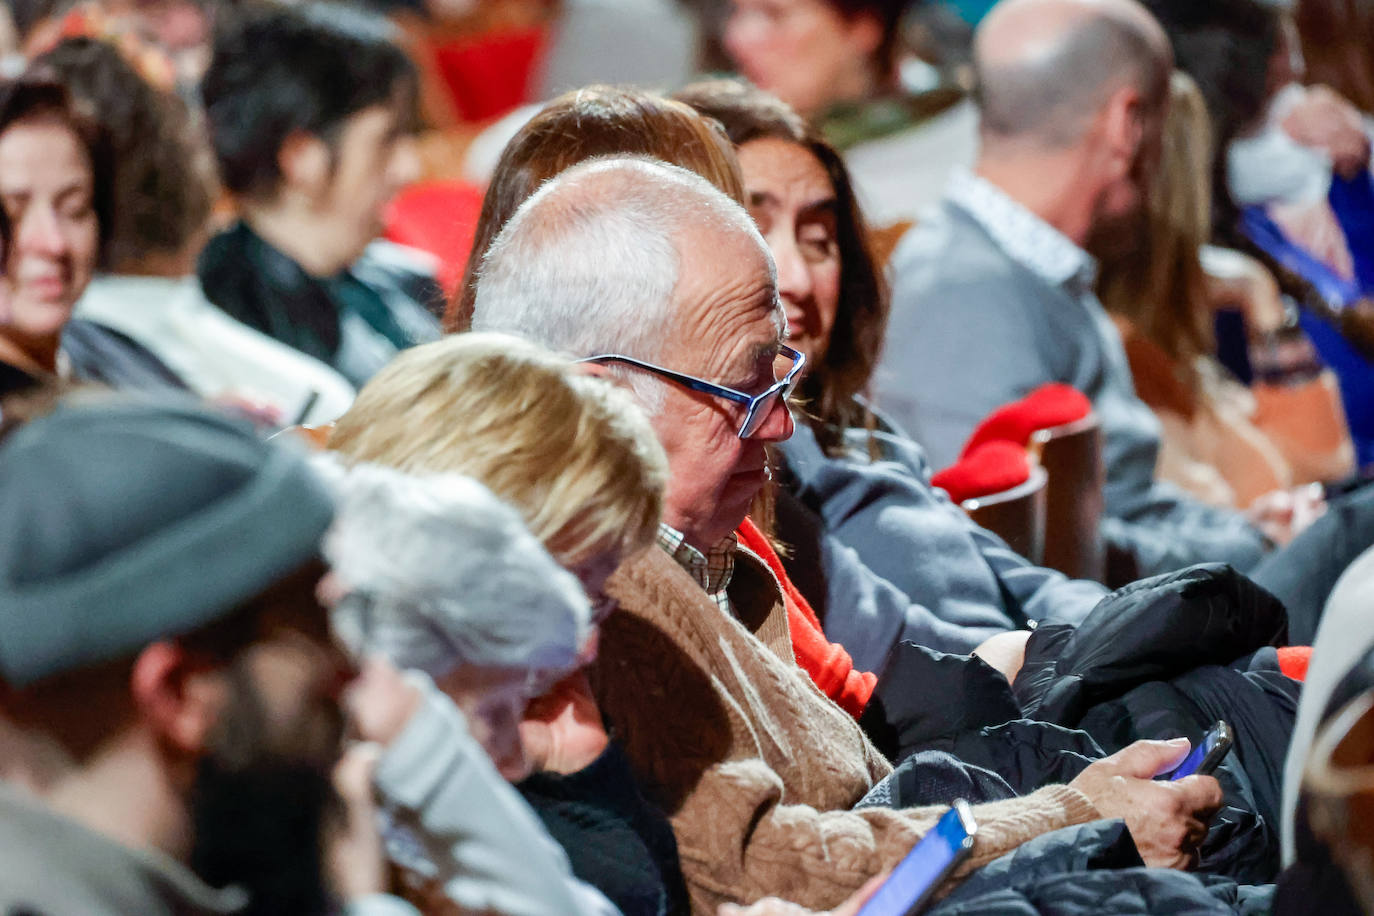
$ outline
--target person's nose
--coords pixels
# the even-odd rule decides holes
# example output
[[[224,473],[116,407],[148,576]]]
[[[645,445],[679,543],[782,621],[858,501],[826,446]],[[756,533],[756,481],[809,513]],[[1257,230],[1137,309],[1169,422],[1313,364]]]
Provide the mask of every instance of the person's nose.
[[[68,241],[56,212],[51,208],[35,206],[30,206],[23,216],[15,236],[16,250],[51,258],[59,258],[65,255],[69,249]]]
[[[417,143],[414,137],[406,135],[399,139],[393,153],[388,174],[388,179],[392,187],[398,190],[419,179],[423,170]]]
[[[780,399],[773,404],[768,415],[755,433],[752,438],[767,442],[777,442],[784,441],[790,438],[794,430],[794,423],[789,408],[784,400]]]
[[[814,287],[811,272],[794,239],[787,238],[779,240],[772,240],[772,250],[776,267],[779,296],[790,311],[798,311],[813,298]],[[789,313],[789,321],[793,318]]]

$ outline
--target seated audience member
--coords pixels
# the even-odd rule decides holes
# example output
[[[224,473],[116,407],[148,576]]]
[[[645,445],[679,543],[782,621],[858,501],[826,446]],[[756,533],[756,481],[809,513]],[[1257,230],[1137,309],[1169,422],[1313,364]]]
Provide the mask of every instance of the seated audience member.
[[[573,167],[542,187],[513,215],[486,255],[478,284],[474,328],[513,331],[597,364],[635,389],[666,452],[669,472],[658,546],[624,564],[605,586],[621,610],[606,620],[591,683],[600,708],[625,741],[630,763],[670,814],[694,911],[709,912],[720,903],[779,893],[809,907],[832,907],[903,856],[943,809],[851,809],[892,771],[848,714],[817,692],[795,660],[783,598],[773,574],[733,535],[767,478],[766,447],[792,432],[785,401],[803,357],[780,343],[785,326],[768,251],[745,211],[697,175],[644,160],[603,160]],[[1180,744],[1142,742],[1088,768],[1069,786],[1049,786],[1027,796],[979,806],[984,827],[962,876],[1047,831],[1104,817],[1125,816],[1148,862],[1180,865],[1205,831],[1194,815],[1216,805],[1220,793],[1210,779],[1155,784],[1147,777],[1180,755]],[[606,259],[614,251],[637,251],[634,262]]]
[[[866,214],[879,226],[909,222],[934,201],[952,169],[972,163],[977,149],[977,109],[959,86],[928,65],[916,67],[935,85],[912,85],[903,78],[907,68],[918,63],[901,49],[903,16],[914,4],[899,0],[732,0],[723,31],[724,45],[739,72],[758,87],[775,94],[815,126],[845,156]]]
[[[615,606],[602,589],[606,579],[620,564],[652,545],[660,515],[665,468],[661,449],[642,415],[625,393],[525,341],[500,335],[466,333],[405,352],[365,386],[353,408],[337,423],[329,444],[348,461],[376,462],[416,474],[460,472],[484,483],[516,509],[554,558],[581,582],[599,623]],[[584,674],[549,677],[590,661],[590,650],[573,665],[570,659],[542,661],[540,678],[520,678],[508,695],[509,728],[522,717],[523,746],[509,745],[495,757],[520,790],[567,852],[576,875],[600,889],[627,915],[681,912],[687,899],[667,818],[642,798],[619,743],[608,738]],[[460,618],[444,627],[501,627],[530,634],[513,642],[507,652],[526,651],[538,626],[506,618],[514,587],[494,582],[430,615]],[[508,665],[509,674],[527,671],[532,661]]]
[[[1107,592],[1102,586],[1032,566],[930,485],[930,470],[920,446],[895,432],[863,398],[883,342],[888,304],[885,283],[869,251],[868,239],[844,163],[830,144],[808,128],[779,99],[732,81],[709,81],[685,87],[678,96],[723,124],[738,149],[752,214],[770,248],[778,273],[778,291],[788,322],[788,342],[809,357],[798,391],[806,409],[791,438],[779,446],[786,461],[785,485],[823,521],[825,529],[858,553],[864,564],[945,621],[972,627],[1012,628],[1025,620],[1079,622]],[[789,571],[818,609],[829,633],[853,653],[857,664],[876,670],[896,641],[877,639],[886,630],[856,619],[854,633],[843,628],[852,618],[839,610],[845,596],[832,590],[827,597],[808,588],[816,579],[789,565]]]
[[[0,389],[15,390],[40,379],[62,374],[117,387],[167,391],[183,389],[181,381],[156,357],[121,333],[72,317],[73,308],[91,279],[112,222],[111,152],[106,135],[75,109],[62,85],[36,74],[0,84],[0,203],[5,211],[10,230],[0,294]]]
[[[480,256],[517,208],[545,180],[580,161],[616,152],[649,154],[697,172],[733,199],[744,201],[737,160],[718,127],[682,104],[640,91],[591,87],[553,101],[511,140],[494,175],[485,199],[466,278],[446,317],[451,328],[468,327]],[[846,650],[825,640],[819,621],[795,605],[788,605],[792,639],[802,666],[814,674],[823,691],[856,717],[863,710],[892,645],[906,639],[941,651],[970,652],[980,647],[1006,625],[984,621],[976,625],[945,622],[864,567],[849,549],[823,534],[827,582],[847,609],[845,639],[855,638],[853,652],[865,660],[855,665]],[[771,515],[771,486],[759,498],[760,517]]]
[[[339,513],[324,546],[332,567],[333,621],[337,632],[358,655],[375,653],[412,671],[405,680],[388,662],[369,661],[349,699],[360,737],[384,746],[374,771],[374,784],[383,806],[387,850],[416,896],[468,912],[495,912],[510,916],[564,913],[609,914],[615,910],[600,894],[572,879],[566,857],[517,793],[503,780],[525,775],[518,725],[531,690],[540,690],[579,664],[579,654],[591,635],[589,606],[576,580],[557,566],[524,526],[517,514],[474,480],[460,475],[412,475],[362,463],[341,476]]]
[[[1203,504],[1154,479],[1159,423],[1134,391],[1119,337],[1093,291],[1096,263],[1081,246],[1131,223],[1158,156],[1171,60],[1167,37],[1146,11],[1131,0],[1008,0],[982,22],[975,47],[981,90],[983,144],[976,174],[956,174],[938,211],[906,237],[894,258],[893,304],[887,347],[874,377],[877,405],[926,447],[938,465],[952,460],[975,425],[992,410],[1051,380],[1070,384],[1091,398],[1103,431],[1106,472],[1104,538],[1132,561],[1139,575],[1149,575],[1204,561],[1224,561],[1248,573],[1283,600],[1291,615],[1290,636],[1297,644],[1310,641],[1326,594],[1344,566],[1368,541],[1358,503],[1335,508],[1280,552],[1242,513]]]
[[[1161,445],[1156,474],[1207,503],[1243,509],[1277,543],[1287,543],[1325,508],[1320,490],[1296,485],[1345,479],[1354,472],[1354,456],[1333,374],[1308,368],[1296,381],[1259,382],[1246,390],[1215,358],[1214,309],[1234,302],[1206,270],[1202,247],[1211,236],[1210,127],[1205,104],[1191,78],[1177,71],[1171,81],[1171,100],[1163,136],[1163,153],[1130,247],[1102,253],[1101,299],[1121,330],[1137,393],[1154,411],[1161,423]],[[1284,321],[1284,309],[1274,289],[1264,315],[1246,311],[1246,331],[1256,339],[1277,332]]]
[[[72,393],[49,413],[9,429],[0,448],[0,503],[11,532],[0,548],[0,846],[0,909],[10,913],[323,913],[338,910],[336,891],[360,914],[368,900],[395,914],[398,901],[381,904],[358,873],[335,873],[326,882],[323,831],[333,823],[330,772],[338,756],[342,722],[338,692],[350,670],[315,596],[320,541],[334,512],[327,492],[300,456],[258,440],[240,424],[196,408],[116,401]],[[328,857],[358,858],[331,841]]]
[[[410,134],[417,80],[412,67],[384,20],[342,6],[311,3],[297,7],[265,3],[226,13],[216,30],[213,56],[200,88],[223,186],[236,197],[242,220],[209,242],[200,258],[199,274],[206,296],[230,316],[337,369],[351,384],[360,385],[403,348],[438,337],[437,322],[427,309],[442,299],[428,264],[420,265],[417,253],[375,239],[381,228],[382,211],[396,191],[416,175],[417,162]]]
[[[207,237],[215,189],[213,162],[198,123],[180,98],[152,87],[125,59],[116,46],[96,38],[67,39],[39,59],[88,108],[110,138],[113,151],[112,219],[100,270],[77,303],[76,315],[128,335],[157,355],[203,398],[245,403],[270,414],[277,425],[333,420],[348,407],[354,388],[328,366],[234,320],[206,301],[195,275],[195,259]]]

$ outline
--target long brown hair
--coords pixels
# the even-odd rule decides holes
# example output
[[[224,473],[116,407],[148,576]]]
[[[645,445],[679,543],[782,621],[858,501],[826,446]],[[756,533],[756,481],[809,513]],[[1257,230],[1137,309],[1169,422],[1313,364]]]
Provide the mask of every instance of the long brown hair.
[[[1366,0],[1299,0],[1294,11],[1295,22],[1301,39],[1303,55],[1306,62],[1308,83],[1329,85],[1366,113],[1374,113],[1374,4]]]
[[[564,94],[550,102],[523,127],[504,149],[484,198],[464,278],[445,315],[445,328],[452,333],[469,329],[475,297],[477,271],[488,247],[517,209],[544,182],[575,164],[600,156],[641,154],[651,156],[696,172],[737,201],[743,203],[743,186],[733,148],[717,126],[681,103],[650,92],[593,85]]]
[[[1212,130],[1205,101],[1191,77],[1176,70],[1170,84],[1171,101],[1163,133],[1163,153],[1144,207],[1145,226],[1135,247],[1104,262],[1099,282],[1099,296],[1109,312],[1129,320],[1145,338],[1159,346],[1178,368],[1179,380],[1191,396],[1196,397],[1201,383],[1195,359],[1214,350],[1206,277],[1198,250],[1212,237],[1211,195]]]
[[[843,448],[842,431],[850,427],[874,427],[874,417],[858,396],[865,393],[879,357],[885,334],[889,303],[885,281],[871,249],[866,228],[846,165],[833,146],[777,97],[736,80],[706,80],[687,86],[674,96],[720,122],[736,147],[757,139],[770,138],[786,140],[805,148],[820,162],[829,177],[836,200],[836,237],[841,267],[838,310],[825,355],[809,372],[800,390],[809,412],[808,420],[823,448],[832,453]]]

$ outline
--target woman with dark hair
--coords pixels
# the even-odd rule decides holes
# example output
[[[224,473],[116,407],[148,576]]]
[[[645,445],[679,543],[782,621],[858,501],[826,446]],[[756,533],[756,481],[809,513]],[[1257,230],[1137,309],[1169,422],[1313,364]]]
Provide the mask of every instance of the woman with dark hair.
[[[1299,0],[1294,9],[1294,16],[1310,83],[1329,86],[1367,114],[1374,113],[1374,4],[1364,0]]]
[[[796,346],[809,354],[808,373],[801,386],[808,415],[781,449],[787,465],[787,486],[807,506],[820,515],[827,531],[858,552],[864,564],[945,622],[1009,630],[1027,619],[1078,622],[1106,592],[1099,584],[1069,580],[1057,572],[1033,566],[994,535],[980,528],[930,482],[930,469],[920,447],[887,424],[863,399],[883,344],[888,293],[868,248],[866,231],[842,162],[831,146],[775,97],[728,80],[689,85],[677,96],[722,123],[737,146],[751,210],[777,261],[780,294]],[[860,658],[848,635],[833,629],[832,634]],[[824,605],[823,596],[807,595],[814,603]],[[826,628],[842,624],[835,614]]]
[[[65,354],[71,376],[116,387],[155,389],[184,389],[179,379],[156,358],[123,335],[72,318],[73,308],[92,277],[112,223],[111,176],[113,161],[107,137],[73,105],[63,85],[36,73],[0,86],[0,197],[13,235],[5,259],[7,309],[0,320],[0,362],[5,363],[9,387],[59,374],[59,349]]]

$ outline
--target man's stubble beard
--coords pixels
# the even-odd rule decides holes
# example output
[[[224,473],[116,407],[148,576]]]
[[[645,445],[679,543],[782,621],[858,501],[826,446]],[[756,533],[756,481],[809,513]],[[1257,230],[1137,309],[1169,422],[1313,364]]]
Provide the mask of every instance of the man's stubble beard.
[[[327,725],[324,735],[304,711],[298,721],[274,727],[246,666],[238,662],[227,671],[232,693],[211,740],[211,750],[199,765],[191,797],[191,815],[194,831],[191,866],[211,886],[238,885],[250,893],[247,914],[323,914],[334,908],[324,873],[323,836],[331,820],[341,814],[341,804],[331,784],[330,772],[340,746],[341,720]],[[291,737],[313,732],[317,746],[312,753],[293,752],[282,745]]]

